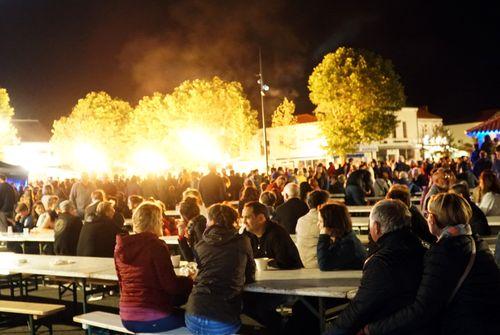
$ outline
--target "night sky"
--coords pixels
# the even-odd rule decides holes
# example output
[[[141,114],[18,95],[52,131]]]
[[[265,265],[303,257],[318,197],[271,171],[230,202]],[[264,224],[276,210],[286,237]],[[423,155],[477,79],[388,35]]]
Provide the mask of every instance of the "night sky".
[[[88,92],[102,90],[135,104],[139,98],[157,91],[168,93],[185,79],[208,78],[217,75],[224,79],[241,81],[254,107],[260,109],[256,75],[258,71],[258,47],[263,48],[264,76],[271,89],[266,105],[269,113],[285,95],[296,100],[298,113],[312,112],[313,107],[308,98],[307,78],[325,54],[343,46],[368,49],[392,60],[405,88],[408,106],[428,105],[431,112],[440,115],[447,123],[472,120],[480,110],[500,108],[500,13],[492,2],[470,1],[465,5],[455,1],[435,3],[430,1],[262,1],[90,1],[62,0],[58,1],[0,0],[0,86],[8,89],[18,118],[37,118],[50,127],[54,119],[69,114],[76,102]]]

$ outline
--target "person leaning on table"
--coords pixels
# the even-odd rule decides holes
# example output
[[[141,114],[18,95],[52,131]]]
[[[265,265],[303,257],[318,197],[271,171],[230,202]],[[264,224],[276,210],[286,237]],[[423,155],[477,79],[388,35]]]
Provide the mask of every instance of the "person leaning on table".
[[[424,261],[424,269],[416,297],[411,303],[400,307],[388,316],[371,321],[364,329],[365,334],[404,334],[424,326],[432,327],[438,334],[498,334],[500,330],[500,319],[498,315],[500,308],[500,272],[489,249],[488,244],[472,233],[469,223],[472,215],[470,206],[462,196],[454,193],[445,193],[432,196],[428,206],[428,223],[430,230],[439,240],[427,251]]]
[[[411,231],[411,215],[406,205],[399,200],[386,199],[378,202],[373,208],[370,214],[370,235],[378,247],[375,253],[367,259],[364,265],[360,286],[355,296],[337,319],[332,330],[327,335],[355,334],[367,324],[391,314],[412,302],[416,294],[422,273],[422,261],[425,251],[420,241]]]
[[[134,235],[117,235],[114,255],[115,265],[120,287],[120,315],[123,324],[129,331],[153,333],[166,331],[185,326],[183,312],[175,307],[185,303],[193,285],[193,280],[189,277],[180,277],[176,276],[170,257],[168,246],[159,238],[162,234],[161,208],[156,204],[151,202],[143,202],[134,212],[132,219]]]
[[[341,270],[351,270],[362,269],[364,263],[367,256],[366,248],[362,244],[352,229],[352,222],[346,206],[338,201],[333,201],[319,206],[317,226],[320,232],[317,245],[317,259],[319,267],[321,271]]]
[[[202,238],[195,246],[198,263],[199,272],[196,279],[196,283],[187,302],[185,320],[187,328],[194,334],[219,335],[236,333],[241,325],[240,316],[241,312],[243,285],[255,281],[255,265],[250,240],[246,235],[238,234],[236,227],[238,215],[234,209],[226,205],[214,204],[209,208],[208,217],[208,224]]]
[[[70,200],[64,200],[59,205],[60,213],[55,223],[54,230],[54,253],[58,255],[76,256],[77,252],[77,246],[81,229],[82,229],[82,220],[78,217],[76,207]]]

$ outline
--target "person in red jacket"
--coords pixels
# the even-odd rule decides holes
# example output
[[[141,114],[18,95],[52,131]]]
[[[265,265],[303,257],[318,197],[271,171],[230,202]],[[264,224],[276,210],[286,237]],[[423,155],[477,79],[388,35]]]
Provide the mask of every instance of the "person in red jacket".
[[[158,238],[162,233],[162,215],[160,207],[152,202],[143,202],[134,212],[132,219],[134,235],[117,235],[117,242],[114,254],[115,265],[120,287],[121,294],[119,304],[122,323],[129,331],[153,333],[167,331],[184,326],[184,318],[183,311],[175,307],[186,302],[193,285],[192,277],[179,277],[175,274],[167,244]]]

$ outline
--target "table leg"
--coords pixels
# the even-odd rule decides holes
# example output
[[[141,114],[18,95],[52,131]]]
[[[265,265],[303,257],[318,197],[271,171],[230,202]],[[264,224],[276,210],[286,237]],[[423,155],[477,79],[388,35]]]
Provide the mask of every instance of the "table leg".
[[[323,334],[325,330],[325,314],[324,301],[322,297],[319,297],[318,300],[318,309],[319,315],[320,329],[320,333]]]
[[[39,252],[40,255],[42,255],[42,242],[38,242]]]
[[[87,312],[87,298],[86,285],[86,281],[84,278],[82,281],[83,299],[83,314],[86,314]]]
[[[28,318],[28,324],[29,330],[31,335],[36,335],[36,331],[34,323],[33,315],[29,315]]]

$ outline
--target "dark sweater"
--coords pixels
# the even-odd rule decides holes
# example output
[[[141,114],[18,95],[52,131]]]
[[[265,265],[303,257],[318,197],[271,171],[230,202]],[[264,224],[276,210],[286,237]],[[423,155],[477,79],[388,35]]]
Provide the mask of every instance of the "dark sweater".
[[[68,213],[61,213],[55,223],[54,232],[54,253],[57,255],[62,255],[75,256],[77,253],[77,246],[79,239],[80,232],[82,228],[82,221],[78,216],[74,216]]]
[[[86,222],[81,229],[77,247],[77,256],[102,257],[113,257],[116,241],[116,235],[120,233],[121,229],[114,224],[113,220],[103,217],[97,217],[91,222]]]
[[[321,271],[340,270],[353,270],[362,269],[365,260],[367,256],[366,250],[353,231],[351,231],[341,238],[333,242],[330,236],[326,234],[320,234],[317,246],[317,254],[318,264]]]
[[[264,234],[259,238],[254,234],[247,232],[248,236],[251,238],[252,246],[254,254],[254,258],[260,258],[267,257],[273,260],[269,261],[269,266],[284,269],[297,269],[303,267],[297,248],[290,236],[282,226],[272,221],[267,221]]]

